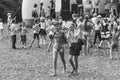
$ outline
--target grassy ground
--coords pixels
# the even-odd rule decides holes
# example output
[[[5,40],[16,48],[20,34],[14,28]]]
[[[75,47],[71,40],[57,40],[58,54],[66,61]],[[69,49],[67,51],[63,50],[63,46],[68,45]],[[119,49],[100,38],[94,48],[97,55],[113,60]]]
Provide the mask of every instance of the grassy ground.
[[[81,55],[79,58],[79,74],[77,75],[69,76],[69,73],[64,74],[62,73],[62,69],[63,67],[59,57],[58,58],[58,69],[57,67],[58,76],[54,77],[50,77],[50,76],[52,72],[52,52],[53,51],[49,52],[46,51],[47,45],[41,45],[41,48],[37,48],[36,41],[31,49],[25,49],[27,50],[21,49],[15,50],[11,49],[10,37],[6,37],[8,33],[6,29],[4,32],[5,39],[0,40],[0,80],[120,80],[120,60],[110,60],[109,57],[108,50],[100,50],[96,48],[92,49],[91,48],[92,56],[85,56],[81,54]],[[71,67],[68,61],[68,49],[66,49],[65,58],[67,65],[67,70],[70,71],[71,71]],[[27,44],[29,44],[31,42],[32,38],[32,33],[30,29],[29,30],[27,38]],[[17,37],[17,47],[19,48],[20,46],[19,41],[19,37]]]

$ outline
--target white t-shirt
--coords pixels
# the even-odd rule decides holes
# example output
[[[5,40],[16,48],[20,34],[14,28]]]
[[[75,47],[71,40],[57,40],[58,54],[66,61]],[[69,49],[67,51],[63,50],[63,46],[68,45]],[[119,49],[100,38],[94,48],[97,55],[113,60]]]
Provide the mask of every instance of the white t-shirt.
[[[5,28],[3,26],[3,24],[4,23],[0,22],[0,29],[1,29]]]
[[[16,24],[11,24],[11,28],[10,26],[11,31],[11,35],[16,35],[17,28]]]
[[[45,23],[41,23],[41,29],[46,29],[46,23],[44,22]]]

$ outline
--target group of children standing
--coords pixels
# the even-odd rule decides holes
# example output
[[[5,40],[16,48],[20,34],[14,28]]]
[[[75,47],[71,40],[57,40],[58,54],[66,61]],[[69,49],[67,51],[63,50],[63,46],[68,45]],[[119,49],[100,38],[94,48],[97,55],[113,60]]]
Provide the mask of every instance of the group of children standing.
[[[95,14],[94,14],[92,18],[91,18],[87,15],[83,17],[77,17],[69,24],[67,24],[67,22],[62,20],[62,17],[57,17],[57,19],[50,19],[49,17],[45,18],[46,17],[41,17],[40,19],[36,19],[32,27],[33,33],[33,39],[30,44],[29,47],[30,49],[37,38],[37,42],[38,48],[42,47],[39,45],[43,44],[45,45],[47,41],[48,37],[49,39],[49,43],[47,51],[50,51],[52,44],[53,46],[53,64],[54,72],[52,75],[52,76],[56,76],[57,74],[57,57],[59,53],[64,67],[64,72],[66,72],[66,63],[64,58],[65,46],[63,46],[67,44],[69,47],[69,61],[73,69],[71,73],[77,73],[78,71],[78,56],[79,56],[81,52],[85,55],[89,55],[90,53],[90,48],[96,46],[96,41],[98,36],[99,40],[98,48],[101,49],[102,43],[105,41],[107,41],[109,50],[110,52],[110,58],[113,58],[114,53],[113,53],[114,51],[118,53],[118,55],[117,57],[119,58],[119,52],[118,52],[119,48],[120,24],[120,18],[115,17],[112,13],[110,16],[111,17],[106,17],[104,18],[99,15]],[[27,35],[26,35],[28,32],[26,26],[24,22],[19,25],[19,27],[16,26],[15,21],[16,20],[13,20],[10,26],[11,35],[12,41],[12,48],[15,49],[16,49],[16,37],[17,33],[20,33],[22,48],[26,48]],[[0,19],[0,29],[2,33],[3,27],[1,27],[2,24]],[[92,38],[93,36],[94,40]]]

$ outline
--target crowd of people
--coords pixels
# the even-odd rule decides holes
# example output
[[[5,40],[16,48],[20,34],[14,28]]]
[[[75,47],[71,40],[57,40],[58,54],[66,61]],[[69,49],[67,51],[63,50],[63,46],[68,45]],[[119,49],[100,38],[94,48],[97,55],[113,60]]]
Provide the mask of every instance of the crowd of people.
[[[16,35],[19,34],[20,34],[21,39],[20,42],[22,46],[22,48],[27,49],[27,45],[28,45],[28,48],[31,48],[35,40],[37,40],[37,44],[38,48],[42,48],[41,44],[46,45],[49,37],[49,44],[47,50],[48,52],[52,50],[50,49],[53,48],[53,73],[52,76],[56,76],[57,74],[57,64],[58,54],[59,54],[64,67],[64,72],[66,72],[66,62],[64,58],[66,48],[65,46],[66,44],[69,48],[69,61],[73,69],[71,72],[72,74],[74,73],[78,73],[78,58],[80,54],[89,55],[91,55],[90,50],[92,47],[93,49],[96,47],[99,49],[105,48],[103,47],[102,46],[103,42],[106,41],[108,45],[109,53],[110,58],[113,58],[113,55],[117,53],[117,58],[120,58],[119,55],[119,45],[120,27],[120,17],[115,16],[112,12],[109,16],[110,17],[101,17],[103,16],[96,14],[98,13],[94,13],[91,18],[89,15],[81,16],[73,16],[73,20],[68,24],[68,21],[64,21],[61,16],[59,16],[56,18],[51,18],[50,16],[46,17],[43,15],[42,17],[38,18],[34,18],[34,23],[32,27],[33,33],[33,39],[30,44],[27,44],[26,45],[27,39],[27,35],[28,31],[27,30],[26,25],[23,21],[19,26],[16,26],[15,20],[11,20],[11,18],[8,18],[8,30],[10,31],[11,35],[12,43],[12,47],[13,49],[17,49],[16,46]],[[0,20],[0,29],[2,36],[3,34],[4,28],[1,18]],[[100,42],[96,44],[96,42]],[[97,38],[98,36],[98,40]],[[53,47],[52,46],[53,44]]]

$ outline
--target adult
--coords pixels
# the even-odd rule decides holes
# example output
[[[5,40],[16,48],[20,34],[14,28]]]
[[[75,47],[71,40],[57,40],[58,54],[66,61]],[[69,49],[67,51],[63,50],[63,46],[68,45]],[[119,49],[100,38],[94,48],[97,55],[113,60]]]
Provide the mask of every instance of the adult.
[[[83,1],[81,0],[76,0],[76,1],[78,5],[78,12],[80,16],[83,16]]]
[[[40,14],[40,17],[45,17],[45,13],[44,4],[42,3],[40,3],[40,12],[39,10]]]
[[[106,15],[106,17],[109,17],[110,12],[111,2],[110,0],[105,0],[104,7]]]
[[[32,16],[34,20],[34,24],[35,22],[38,18],[37,6],[39,5],[35,4],[34,3],[34,8],[32,12]]]
[[[111,0],[111,12],[114,13],[115,16],[118,16],[117,8],[118,0]]]
[[[93,0],[92,4],[93,2],[93,9],[94,9],[93,13],[97,13],[98,15],[99,9],[100,0]]]
[[[50,17],[52,18],[56,18],[55,9],[55,4],[53,0],[50,1],[51,5],[50,7],[49,5],[50,11]]]

